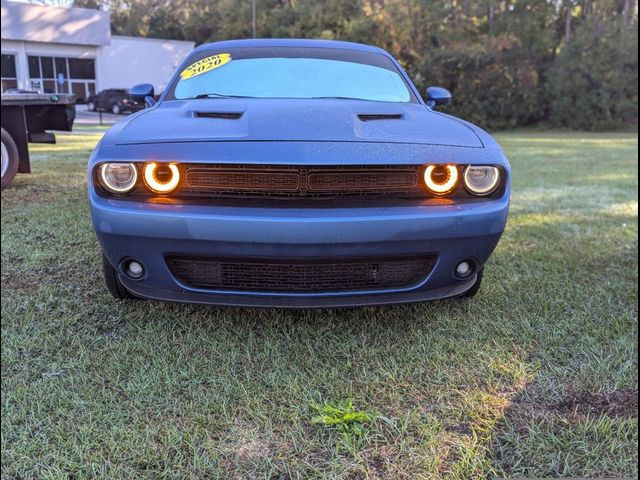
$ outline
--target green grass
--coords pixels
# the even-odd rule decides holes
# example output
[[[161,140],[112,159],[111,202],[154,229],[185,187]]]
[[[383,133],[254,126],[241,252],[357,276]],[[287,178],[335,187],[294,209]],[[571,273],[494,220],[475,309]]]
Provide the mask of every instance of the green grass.
[[[637,396],[638,205],[637,136],[630,134],[518,132],[497,135],[513,165],[512,211],[506,232],[487,268],[483,288],[474,300],[373,308],[300,311],[233,309],[115,300],[108,295],[101,276],[99,247],[92,231],[86,199],[85,162],[99,135],[99,130],[83,135],[60,135],[57,146],[32,145],[34,174],[18,176],[13,187],[2,193],[2,478],[373,478],[478,478],[492,476],[637,476],[638,451]],[[337,405],[346,412],[371,412],[346,439],[342,428],[313,420],[322,405]]]

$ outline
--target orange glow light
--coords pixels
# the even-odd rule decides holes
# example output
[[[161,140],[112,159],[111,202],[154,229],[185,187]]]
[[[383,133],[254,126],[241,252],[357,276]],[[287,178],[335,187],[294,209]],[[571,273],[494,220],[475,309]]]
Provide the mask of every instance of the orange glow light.
[[[458,183],[459,177],[458,168],[454,165],[428,165],[425,171],[424,180],[429,191],[437,195],[444,195],[454,190]]]
[[[172,163],[168,164],[160,164],[153,162],[145,164],[144,171],[144,179],[145,183],[149,189],[156,193],[163,194],[169,193],[175,189],[178,185],[180,180],[180,172],[176,164]],[[161,178],[158,177],[160,173]]]

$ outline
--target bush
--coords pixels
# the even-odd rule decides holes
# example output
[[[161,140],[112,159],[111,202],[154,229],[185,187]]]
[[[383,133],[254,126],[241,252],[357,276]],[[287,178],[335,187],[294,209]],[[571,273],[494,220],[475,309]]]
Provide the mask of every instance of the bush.
[[[484,39],[471,46],[467,43],[450,45],[427,57],[425,61],[414,76],[419,83],[422,91],[429,85],[438,85],[449,89],[455,96],[449,112],[489,129],[511,128],[530,124],[542,118],[545,113],[541,98],[542,91],[539,74],[534,62],[523,55],[519,40],[511,35]]]
[[[546,88],[549,98],[550,118],[551,124],[577,129],[595,130],[629,128],[637,125],[638,117],[638,83],[637,28],[633,26],[626,27],[619,22],[607,25],[598,25],[591,22],[586,22],[578,27],[570,41],[561,49],[548,73]]]

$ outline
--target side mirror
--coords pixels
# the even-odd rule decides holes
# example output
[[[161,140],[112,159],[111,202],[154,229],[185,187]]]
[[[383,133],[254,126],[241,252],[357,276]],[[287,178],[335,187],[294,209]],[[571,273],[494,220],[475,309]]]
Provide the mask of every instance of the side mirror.
[[[446,89],[441,87],[434,86],[427,88],[426,92],[427,102],[426,102],[428,107],[431,108],[448,105],[452,99],[452,94]]]
[[[132,100],[136,102],[144,102],[149,108],[155,104],[154,95],[154,88],[152,84],[144,83],[146,84],[139,84],[134,86],[130,89],[129,94]]]

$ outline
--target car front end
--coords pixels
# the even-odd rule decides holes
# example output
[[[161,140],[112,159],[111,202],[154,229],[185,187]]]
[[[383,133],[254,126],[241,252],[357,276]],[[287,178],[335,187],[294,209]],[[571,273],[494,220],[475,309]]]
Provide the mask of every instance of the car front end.
[[[499,241],[507,220],[510,186],[510,165],[498,145],[482,130],[428,108],[419,101],[402,104],[354,99],[244,98],[175,99],[135,114],[111,129],[94,151],[88,165],[89,193],[93,223],[106,263],[123,294],[168,301],[224,305],[304,308],[402,303],[463,296],[478,286],[483,267]]]

